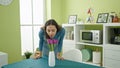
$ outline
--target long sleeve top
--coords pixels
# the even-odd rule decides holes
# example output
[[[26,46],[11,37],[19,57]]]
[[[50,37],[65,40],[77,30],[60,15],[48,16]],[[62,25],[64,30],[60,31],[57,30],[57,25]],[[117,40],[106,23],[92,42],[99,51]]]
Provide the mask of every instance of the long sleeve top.
[[[49,52],[49,48],[47,43],[47,39],[46,39],[44,30],[42,28],[39,33],[39,50],[42,51],[43,56],[48,56]],[[63,51],[62,50],[63,41],[65,33],[65,29],[63,27],[61,30],[57,32],[55,36],[54,35],[53,39],[57,39],[58,40],[58,44],[56,45],[54,49],[55,55],[59,52]]]

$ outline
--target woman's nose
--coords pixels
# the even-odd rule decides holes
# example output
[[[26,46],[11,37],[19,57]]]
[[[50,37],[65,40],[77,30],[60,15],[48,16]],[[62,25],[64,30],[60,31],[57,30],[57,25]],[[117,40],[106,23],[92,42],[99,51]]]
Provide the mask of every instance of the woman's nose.
[[[50,31],[50,35],[53,35],[52,31],[51,33]]]

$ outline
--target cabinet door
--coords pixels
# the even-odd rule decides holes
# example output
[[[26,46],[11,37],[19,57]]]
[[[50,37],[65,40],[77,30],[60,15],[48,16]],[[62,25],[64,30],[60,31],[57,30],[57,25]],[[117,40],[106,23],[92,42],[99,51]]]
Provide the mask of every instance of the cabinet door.
[[[105,60],[104,64],[105,68],[120,68],[120,61],[107,58],[104,58],[104,62]]]
[[[120,51],[118,50],[104,50],[104,56],[105,58],[109,58],[115,60],[119,60],[120,62]]]
[[[64,40],[63,43],[64,41],[63,46],[63,53],[67,51],[75,48],[75,41],[71,40]]]

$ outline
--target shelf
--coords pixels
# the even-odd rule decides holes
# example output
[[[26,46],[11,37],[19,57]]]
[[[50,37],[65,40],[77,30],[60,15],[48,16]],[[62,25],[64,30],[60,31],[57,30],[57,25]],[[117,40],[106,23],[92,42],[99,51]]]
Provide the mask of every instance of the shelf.
[[[75,25],[103,25],[105,23],[78,23]]]
[[[112,26],[120,26],[120,23],[78,23],[74,24],[63,24],[63,26],[66,26],[64,27],[69,26],[82,25],[99,25]]]
[[[77,42],[76,44],[86,45],[95,46],[103,47],[103,45],[101,44],[95,44],[89,43]]]
[[[90,62],[84,62],[82,63],[93,65],[97,66],[101,66],[100,62],[98,65],[98,63],[94,63],[91,61],[92,62],[88,61]]]
[[[74,27],[76,25],[74,24],[64,24],[61,26],[66,27]]]
[[[120,26],[120,23],[106,23],[105,26]]]
[[[108,46],[120,46],[120,44],[105,44]]]

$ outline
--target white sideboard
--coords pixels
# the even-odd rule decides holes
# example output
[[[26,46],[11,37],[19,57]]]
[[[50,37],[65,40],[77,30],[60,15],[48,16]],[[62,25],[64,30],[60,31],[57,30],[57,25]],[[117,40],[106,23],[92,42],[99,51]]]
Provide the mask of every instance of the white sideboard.
[[[101,63],[99,64],[97,64],[106,68],[119,68],[120,66],[120,53],[119,55],[120,51],[120,45],[112,44],[111,45],[110,39],[112,35],[110,32],[111,32],[111,28],[120,28],[120,23],[81,23],[79,24],[65,24],[61,25],[65,28],[66,32],[65,39],[64,38],[64,43],[68,43],[69,44],[64,44],[64,50],[66,49],[73,48],[77,48],[81,50],[82,49],[86,46],[102,48],[101,53],[102,51],[101,59]],[[102,30],[103,32],[103,43],[101,44],[93,44],[80,42],[80,35],[79,33],[81,33],[78,31],[83,30],[87,30],[85,29],[94,30]],[[74,39],[71,38],[72,36],[73,35],[69,33],[71,33],[74,32]],[[94,65],[93,61],[90,61],[93,63],[89,63],[92,64]],[[86,62],[84,63],[88,63],[90,62]],[[73,47],[70,46],[72,45]]]
[[[4,65],[8,64],[8,54],[3,52],[0,52],[0,68]]]

